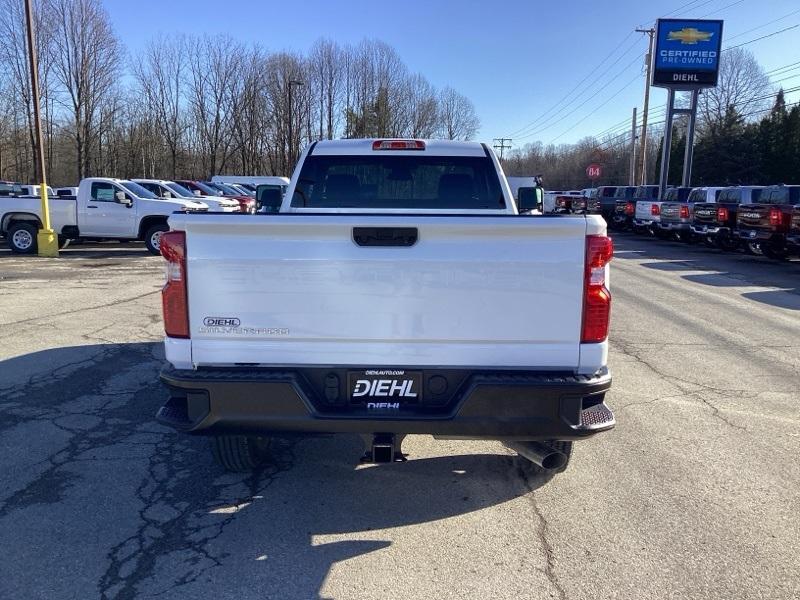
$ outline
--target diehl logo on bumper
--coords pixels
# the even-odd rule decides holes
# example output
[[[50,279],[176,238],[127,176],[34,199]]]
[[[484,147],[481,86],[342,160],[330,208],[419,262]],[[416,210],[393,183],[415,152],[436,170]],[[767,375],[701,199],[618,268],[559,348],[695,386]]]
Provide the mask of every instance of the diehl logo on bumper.
[[[417,394],[413,389],[413,380],[374,379],[376,380],[357,380],[354,387],[352,397],[361,397],[365,396],[374,397],[393,397],[416,398]]]
[[[216,317],[204,317],[203,324],[207,327],[240,327],[240,319],[236,318]]]
[[[366,407],[369,410],[399,410],[400,406],[400,402],[367,402]]]
[[[710,40],[713,36],[713,32],[701,31],[693,27],[685,27],[682,29],[668,32],[668,41],[678,41],[682,44],[690,45],[694,45],[700,42],[705,42]]]

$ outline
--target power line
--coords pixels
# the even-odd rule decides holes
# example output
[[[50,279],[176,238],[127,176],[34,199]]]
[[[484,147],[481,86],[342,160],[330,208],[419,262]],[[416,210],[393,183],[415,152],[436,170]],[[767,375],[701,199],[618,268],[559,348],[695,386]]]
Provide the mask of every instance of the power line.
[[[788,27],[765,35],[734,46],[729,46],[723,49],[723,51],[732,49],[740,47],[780,34],[800,27],[800,23],[796,24]]]
[[[709,16],[716,14],[734,6],[740,4],[744,2],[744,0],[735,0],[735,1],[725,6],[710,12],[699,17],[696,18],[703,19]]]
[[[635,47],[637,40],[634,40],[633,44],[627,47],[625,51],[615,60],[607,66],[605,70],[598,75],[595,71],[604,63],[602,63],[586,76],[582,80],[547,111],[530,123],[510,134],[518,136],[522,133],[530,133],[529,129],[540,129],[542,121],[546,122],[556,117],[563,111],[585,94],[591,87],[595,83],[606,74]],[[615,49],[611,52],[607,58],[609,58],[634,34],[632,30]],[[596,76],[585,86],[582,85],[593,75]],[[551,111],[558,107],[560,108],[556,112],[548,116]],[[580,87],[585,87],[579,93],[574,94]],[[570,97],[573,98],[565,104],[562,103]]]
[[[726,41],[730,41],[757,30],[775,23],[779,22],[796,14],[800,13],[800,8],[780,17],[767,22],[763,24],[740,33],[733,36],[728,37]]]
[[[626,89],[639,78],[638,72],[632,79],[619,90],[604,102],[589,113],[586,116],[575,123],[569,128],[550,141],[551,145],[557,140],[567,133],[572,130],[594,114]]]
[[[517,136],[519,138],[525,139],[547,130],[561,122],[581,109],[599,93],[601,92],[614,82],[633,65],[636,61],[640,60],[643,55],[638,55],[618,73],[607,82],[600,88],[596,90],[594,95],[586,99],[581,103],[570,111],[554,121],[543,125],[523,135]]]

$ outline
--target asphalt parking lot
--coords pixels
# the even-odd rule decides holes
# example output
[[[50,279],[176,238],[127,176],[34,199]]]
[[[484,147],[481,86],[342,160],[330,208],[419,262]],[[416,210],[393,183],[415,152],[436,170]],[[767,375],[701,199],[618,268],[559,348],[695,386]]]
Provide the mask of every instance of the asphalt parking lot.
[[[800,597],[800,460],[800,265],[619,234],[612,274],[614,300],[610,363],[615,379],[609,402],[619,419],[616,430],[577,445],[569,471],[549,481],[527,478],[510,452],[497,443],[437,441],[419,435],[405,441],[408,463],[359,467],[360,440],[348,437],[279,441],[270,468],[253,476],[225,475],[212,461],[204,439],[181,436],[155,423],[153,415],[165,396],[156,378],[162,363],[160,305],[163,263],[138,244],[77,246],[53,260],[0,254],[0,548],[3,552],[0,598],[346,598],[783,599]]]

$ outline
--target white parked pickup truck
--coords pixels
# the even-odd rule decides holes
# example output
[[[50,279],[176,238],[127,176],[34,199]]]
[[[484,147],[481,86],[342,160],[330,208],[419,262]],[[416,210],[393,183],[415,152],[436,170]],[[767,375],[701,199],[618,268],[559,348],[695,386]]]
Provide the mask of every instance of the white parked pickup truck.
[[[168,264],[163,297],[167,365],[160,375],[170,393],[157,418],[180,431],[210,435],[215,456],[229,470],[250,470],[268,458],[267,439],[274,434],[357,433],[366,441],[365,460],[376,462],[403,460],[400,443],[406,434],[430,434],[437,437],[502,440],[538,470],[560,471],[566,467],[573,442],[614,427],[614,416],[603,401],[612,381],[607,366],[610,301],[608,270],[613,248],[602,217],[595,215],[519,215],[496,156],[485,144],[426,140],[340,140],[312,143],[300,160],[278,214],[172,214],[161,251]]]
[[[49,202],[51,226],[58,236],[62,246],[70,239],[100,239],[143,240],[151,253],[159,255],[159,241],[162,233],[168,230],[167,217],[174,212],[199,212],[208,210],[207,205],[201,202],[183,199],[160,199],[134,182],[116,178],[85,178],[80,182],[77,197],[52,196]],[[39,198],[10,198],[0,203],[0,231],[13,253],[32,254],[37,252],[37,230],[41,228],[41,202]]]

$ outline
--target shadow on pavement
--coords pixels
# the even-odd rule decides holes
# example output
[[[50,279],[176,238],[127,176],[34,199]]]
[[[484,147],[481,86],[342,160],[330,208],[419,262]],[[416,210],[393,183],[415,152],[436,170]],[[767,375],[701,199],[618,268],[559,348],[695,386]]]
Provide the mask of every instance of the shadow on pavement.
[[[388,547],[392,541],[378,530],[433,522],[503,503],[547,482],[546,478],[525,481],[516,456],[471,454],[413,459],[403,463],[359,467],[361,441],[355,436],[275,440],[272,462],[261,472],[249,475],[226,474],[212,462],[206,439],[178,434],[155,423],[153,415],[167,396],[156,379],[163,360],[160,343],[89,345],[43,351],[0,361],[0,547],[15,548],[0,586],[1,597],[172,597],[228,595],[238,598],[316,598],[334,563]],[[40,576],[58,564],[58,577]],[[359,539],[323,539],[343,535]]]
[[[742,293],[743,297],[759,302],[782,308],[800,311],[800,288],[793,290],[774,290],[746,292]]]

